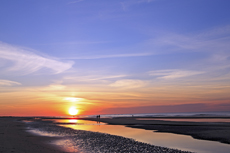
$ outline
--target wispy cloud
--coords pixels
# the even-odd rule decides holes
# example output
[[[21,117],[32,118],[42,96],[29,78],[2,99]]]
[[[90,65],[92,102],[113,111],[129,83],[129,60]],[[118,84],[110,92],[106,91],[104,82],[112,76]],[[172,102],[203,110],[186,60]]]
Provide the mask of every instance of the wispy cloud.
[[[47,90],[54,91],[59,90],[63,90],[67,87],[66,86],[58,84],[53,84],[49,85],[49,86],[42,89],[43,90]]]
[[[130,57],[134,57],[149,56],[154,54],[151,53],[132,53],[128,54],[118,54],[104,55],[88,56],[71,57],[69,57],[63,58],[66,59],[96,59],[111,58],[115,58]]]
[[[104,76],[100,75],[91,75],[85,76],[87,75],[79,76],[75,75],[77,76],[67,76],[63,78],[64,80],[64,82],[72,83],[72,84],[81,82],[79,83],[83,84],[82,83],[90,84],[88,83],[93,84],[106,84],[110,83],[114,80],[120,79],[128,76],[126,75],[102,75]]]
[[[216,28],[206,31],[196,34],[186,34],[188,35],[183,34],[167,33],[157,37],[158,38],[152,39],[147,41],[147,44],[158,49],[159,53],[176,52],[180,51],[184,52],[187,51],[192,52],[190,51],[197,52],[202,52],[217,53],[221,53],[225,52],[230,54],[229,50],[230,44],[230,36],[229,38],[230,32],[230,26],[226,26],[222,27]]]
[[[109,43],[112,41],[71,41],[67,42],[60,42],[48,43],[38,44],[41,45],[87,45],[98,44],[102,44]]]
[[[1,59],[5,59],[11,65],[4,68],[7,71],[14,71],[12,72],[18,71],[16,72],[20,71],[20,74],[27,74],[35,72],[43,68],[47,68],[52,70],[53,73],[60,73],[65,71],[71,68],[74,63],[72,61],[64,62],[59,61],[51,58],[44,57],[34,53],[28,49],[20,48],[22,47],[17,47],[4,43],[0,42],[0,57]]]
[[[129,88],[136,88],[145,86],[147,83],[147,82],[142,80],[128,79],[121,79],[123,80],[118,80],[115,82],[109,85],[112,87],[116,87]]]
[[[221,38],[224,37],[229,37],[230,31],[230,25],[225,25],[227,26],[217,27],[210,30],[205,31],[197,35],[197,36],[202,38],[213,39],[221,37]]]
[[[150,70],[149,75],[153,76],[157,76],[157,78],[164,79],[175,79],[180,78],[187,77],[200,74],[202,74],[205,72],[197,71],[193,71],[181,70],[175,69],[171,69],[169,70],[161,70],[151,71]]]
[[[13,81],[7,80],[0,80],[0,86],[8,86],[21,85],[21,83]]]
[[[209,72],[218,71],[221,69],[226,69],[230,68],[230,49],[229,51],[230,45],[230,25],[226,26],[220,27],[207,30],[199,33],[194,34],[183,34],[169,33],[171,32],[166,33],[162,33],[158,36],[146,41],[146,42],[143,46],[147,48],[146,51],[153,50],[154,54],[178,54],[178,56],[183,55],[187,53],[192,53],[198,57],[190,65],[191,70],[195,68],[199,71],[204,71]],[[177,76],[184,75],[184,73]]]

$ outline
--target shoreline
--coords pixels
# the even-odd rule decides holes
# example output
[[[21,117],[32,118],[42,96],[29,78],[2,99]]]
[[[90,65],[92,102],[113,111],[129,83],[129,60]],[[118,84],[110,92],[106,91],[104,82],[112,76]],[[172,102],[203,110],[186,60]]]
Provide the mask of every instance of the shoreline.
[[[87,145],[85,143],[84,147],[90,150],[92,146],[100,148],[101,145],[108,149],[110,144],[111,144],[110,139],[112,139],[116,142],[127,142],[129,146],[138,145],[150,150],[150,148],[160,150],[164,149],[164,147],[150,145],[133,141],[127,138],[108,134],[94,132],[88,131],[75,130],[58,126],[58,123],[52,123],[52,121],[42,121],[42,119],[47,119],[47,117],[42,118],[26,117],[0,117],[0,152],[13,152],[24,153],[29,152],[41,153],[39,152],[47,153],[51,153],[53,152],[58,153],[65,152],[69,152],[62,147],[49,142],[57,141],[63,139],[60,137],[55,137],[41,136],[30,132],[25,128],[29,125],[27,123],[23,123],[22,120],[28,120],[35,121],[40,128],[45,130],[49,127],[49,132],[64,133],[72,133],[71,138],[76,146],[80,145],[89,139],[92,143]],[[70,119],[76,119],[83,120],[96,121],[105,123],[113,125],[123,125],[128,127],[149,130],[156,132],[164,132],[178,134],[187,135],[191,136],[196,139],[208,140],[221,142],[226,144],[230,144],[230,122],[195,122],[167,121],[159,120],[163,117],[153,117],[158,120],[152,120],[153,118],[149,117],[149,120],[141,120],[140,117],[120,117],[118,118],[99,118],[101,119],[93,118],[67,118]],[[185,152],[187,151],[173,150],[175,149],[165,148],[170,150],[165,153],[172,152]],[[122,148],[121,144],[115,147]],[[53,117],[49,117],[49,119],[58,119]],[[81,141],[79,144],[73,141]],[[99,138],[97,137],[106,137],[106,139]],[[66,118],[58,118],[61,119],[68,119]],[[103,142],[106,140],[105,144]]]
[[[26,119],[30,119],[34,121],[34,118],[25,118],[19,117],[5,118],[1,117],[0,120],[0,130],[5,132],[1,133],[0,142],[0,152],[9,153],[7,152],[28,153],[32,152],[37,153],[50,153],[73,152],[65,148],[66,143],[65,141],[64,146],[57,145],[53,142],[61,140],[67,138],[70,145],[71,144],[75,151],[74,152],[82,152],[86,153],[101,152],[140,152],[173,153],[191,153],[188,151],[183,151],[176,149],[152,145],[145,143],[139,142],[132,139],[119,136],[102,133],[80,130],[75,130],[70,128],[66,128],[58,125],[54,123],[45,121],[39,121],[25,123],[19,121]],[[56,137],[42,136],[33,134],[26,130],[27,126],[33,129],[42,130],[45,132],[56,134],[60,134],[65,137]]]
[[[215,141],[222,142],[220,143],[230,144],[230,122],[194,122],[186,121],[188,122],[182,121],[169,121],[159,120],[164,118],[171,119],[197,119],[206,118],[212,119],[212,117],[188,117],[190,118],[182,117],[147,117],[152,120],[148,120],[144,116],[145,120],[141,120],[140,117],[120,117],[118,118],[100,118],[99,120],[95,118],[89,118],[81,119],[85,120],[98,121],[113,125],[122,125],[133,128],[145,129],[146,130],[151,130],[155,132],[162,132],[178,134],[191,136],[196,139]],[[215,118],[219,118],[224,119],[228,118],[229,120],[229,117],[213,117]]]

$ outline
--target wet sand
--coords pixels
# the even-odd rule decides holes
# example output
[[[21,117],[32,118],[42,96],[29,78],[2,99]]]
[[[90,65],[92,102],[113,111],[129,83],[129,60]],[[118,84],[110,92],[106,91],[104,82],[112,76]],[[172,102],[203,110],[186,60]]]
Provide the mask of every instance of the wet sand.
[[[112,135],[103,133],[86,131],[82,130],[75,130],[70,128],[66,128],[58,125],[51,122],[35,120],[31,118],[33,122],[24,123],[19,121],[26,118],[0,118],[0,132],[1,130],[0,139],[0,152],[5,153],[11,152],[24,153],[49,153],[56,152],[54,153],[67,152],[74,152],[93,153],[97,153],[101,152],[105,153],[118,152],[130,152],[137,153],[141,152],[145,153],[149,152],[162,153],[190,153],[186,151],[181,151],[176,149],[172,149],[164,147],[156,146],[145,143],[135,141],[135,140],[119,136]],[[31,129],[45,132],[57,135],[61,137],[53,137],[41,136],[32,134],[26,130],[26,127],[30,127]],[[64,141],[63,146],[51,145],[59,141]],[[65,145],[73,149],[71,150],[65,149]]]
[[[95,132],[86,131],[82,130],[75,130],[59,126],[50,122],[45,122],[33,120],[33,118],[27,118],[35,122],[37,124],[31,124],[32,128],[46,131],[55,134],[64,136],[63,138],[59,137],[51,137],[35,135],[31,133],[26,129],[27,125],[20,120],[27,119],[25,118],[7,117],[0,117],[0,153],[8,153],[12,152],[23,153],[28,153],[32,152],[37,153],[43,152],[44,153],[52,153],[71,152],[59,146],[50,143],[56,141],[63,140],[67,138],[69,143],[76,147],[75,152],[85,152],[83,153],[91,152],[89,153],[96,152],[152,152],[179,153],[187,152],[148,144],[136,141],[132,139],[122,137],[113,135]],[[166,132],[179,134],[190,135],[195,138],[200,139],[218,141],[224,143],[230,144],[230,123],[196,122],[189,122],[161,121],[159,117],[157,120],[142,120],[139,118],[129,117],[131,118],[102,118],[99,120],[95,118],[81,118],[86,120],[97,121],[115,125],[123,125],[128,126],[134,128],[139,128],[149,130],[156,130],[159,132]]]
[[[217,141],[223,143],[230,144],[230,123],[228,122],[195,122],[173,121],[167,121],[159,120],[162,118],[158,117],[153,118],[149,117],[149,121],[146,117],[143,121],[139,116],[138,118],[132,117],[128,117],[124,118],[102,118],[101,117],[100,122],[116,125],[123,125],[134,128],[139,128],[149,130],[156,130],[156,132],[165,132],[177,134],[188,135],[192,136],[193,138],[205,140]],[[89,120],[96,121],[99,119],[91,118],[86,119]],[[170,118],[182,118],[180,117],[167,117]],[[225,117],[213,117],[216,118],[227,118]],[[202,118],[200,117],[192,117],[193,119],[196,118]],[[205,117],[206,119],[209,118],[214,118],[212,117]],[[187,117],[181,117],[184,119]]]
[[[20,153],[59,153],[64,152],[58,148],[52,145],[50,145],[46,142],[50,142],[54,140],[54,138],[49,137],[37,136],[26,132],[26,128],[24,123],[18,121],[17,122],[18,118],[4,118],[0,117],[0,153],[13,153],[11,152]]]
[[[136,141],[133,139],[127,138],[120,136],[103,133],[81,130],[77,130],[70,128],[64,127],[57,123],[53,123],[52,121],[35,121],[37,122],[28,123],[28,126],[32,129],[36,131],[41,131],[46,134],[48,133],[52,135],[58,135],[63,137],[62,141],[60,142],[56,141],[58,145],[63,146],[63,148],[68,152],[78,152],[76,151],[83,153],[121,153],[125,152],[140,153],[153,153],[151,152],[158,153],[190,153],[192,152],[177,150],[179,149],[174,149],[158,146],[153,145],[146,143]]]

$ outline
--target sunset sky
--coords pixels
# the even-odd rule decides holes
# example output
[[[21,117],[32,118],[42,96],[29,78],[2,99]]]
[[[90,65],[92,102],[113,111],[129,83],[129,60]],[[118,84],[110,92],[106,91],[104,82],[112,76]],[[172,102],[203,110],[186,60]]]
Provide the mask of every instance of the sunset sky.
[[[1,0],[0,5],[0,116],[5,115],[29,116],[33,115],[50,116],[63,116],[68,115],[68,109],[73,106],[79,111],[79,115],[102,114],[147,113],[182,112],[230,111],[230,0],[224,0],[87,0]]]

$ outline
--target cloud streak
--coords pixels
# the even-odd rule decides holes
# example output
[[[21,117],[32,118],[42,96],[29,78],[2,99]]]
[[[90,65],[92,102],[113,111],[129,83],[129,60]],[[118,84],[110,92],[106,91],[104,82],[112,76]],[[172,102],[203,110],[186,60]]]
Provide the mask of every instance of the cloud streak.
[[[197,75],[202,74],[205,72],[198,71],[194,71],[182,70],[174,69],[171,69],[167,70],[161,70],[151,71],[150,70],[149,75],[153,76],[157,76],[157,78],[162,79],[174,79],[187,77]]]
[[[97,59],[112,58],[117,58],[132,57],[137,57],[146,56],[150,56],[154,54],[151,53],[132,53],[128,54],[120,54],[104,55],[90,56],[74,57],[68,57],[64,59]]]
[[[14,72],[20,72],[20,74],[29,74],[37,71],[43,68],[47,68],[51,70],[52,70],[53,73],[60,73],[65,71],[71,68],[74,63],[71,61],[67,62],[63,62],[49,58],[38,55],[32,52],[27,49],[22,48],[13,46],[5,43],[0,42],[0,57],[1,59],[5,59],[8,63],[8,66],[4,68],[9,72],[13,71]]]
[[[178,57],[187,53],[192,53],[193,56],[199,57],[193,61],[188,68],[194,69],[195,68],[198,72],[194,72],[184,70],[178,71],[172,70],[165,70],[161,71],[163,77],[158,77],[164,79],[169,79],[185,77],[192,75],[200,74],[200,72],[213,73],[219,73],[220,70],[228,71],[230,67],[230,36],[229,38],[230,32],[230,25],[226,25],[221,27],[215,28],[198,33],[194,34],[177,34],[168,32],[168,33],[161,34],[161,36],[151,39],[145,42],[143,46],[147,48],[147,51],[153,50],[153,54],[157,55],[170,54],[174,54],[174,55],[178,54]],[[185,64],[180,66],[185,67]],[[160,72],[154,72],[155,74]],[[153,73],[150,74],[154,75]]]
[[[7,80],[0,80],[0,86],[8,86],[21,85],[21,83],[13,81]]]
[[[181,51],[185,52],[186,51],[192,52],[191,51],[199,52],[220,53],[228,53],[229,56],[230,38],[229,36],[230,32],[230,25],[222,27],[217,28],[197,34],[189,35],[188,33],[187,35],[175,34],[171,33],[160,36],[156,39],[152,39],[148,41],[147,40],[147,44],[153,47],[158,47],[160,52],[158,53],[165,53],[170,52],[168,53]],[[170,48],[171,49],[166,49],[166,48]]]
[[[118,80],[115,82],[109,85],[112,87],[116,87],[129,88],[136,88],[145,86],[147,83],[146,81],[141,80],[127,79],[121,79],[123,80]]]

